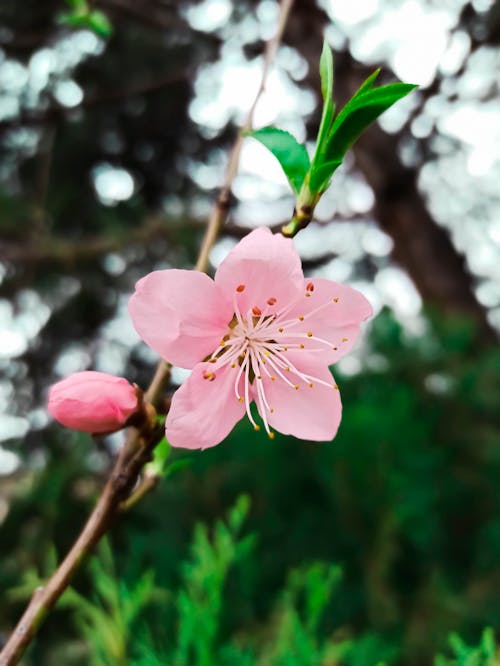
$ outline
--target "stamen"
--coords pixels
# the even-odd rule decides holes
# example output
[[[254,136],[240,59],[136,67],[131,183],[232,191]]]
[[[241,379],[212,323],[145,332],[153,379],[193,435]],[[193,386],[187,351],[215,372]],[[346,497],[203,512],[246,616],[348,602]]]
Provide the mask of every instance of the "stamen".
[[[304,316],[301,315],[298,317],[299,321],[304,321]]]
[[[314,291],[314,284],[311,282],[309,282],[306,286],[306,290],[307,292],[311,292]]]
[[[262,311],[256,306],[255,305],[252,309],[252,313],[256,316],[260,316],[262,315]]]
[[[236,288],[236,291],[240,293],[244,291],[245,289],[245,285],[241,284]]]
[[[276,299],[275,297],[271,297],[267,300],[267,304],[271,306],[275,304],[276,303]]]
[[[203,378],[210,381],[214,381],[216,377],[215,373],[209,372],[204,372],[203,374]]]
[[[333,302],[337,303],[339,301],[339,297],[335,297],[334,299],[333,297]]]

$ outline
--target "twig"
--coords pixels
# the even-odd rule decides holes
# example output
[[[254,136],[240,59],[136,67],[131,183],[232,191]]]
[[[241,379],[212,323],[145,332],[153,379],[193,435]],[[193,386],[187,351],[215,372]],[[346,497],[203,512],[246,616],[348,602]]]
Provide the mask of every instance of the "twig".
[[[142,483],[132,492],[138,477],[147,462],[151,459],[154,448],[163,435],[161,429],[145,424],[141,430],[131,431],[99,499],[87,522],[70,551],[45,586],[36,590],[26,610],[0,655],[0,666],[16,666],[49,612],[69,585],[74,574],[101,538],[110,528],[124,503],[130,505],[143,496],[154,484],[148,481],[146,488]],[[216,202],[206,230],[196,265],[196,270],[207,270],[209,254],[221,227],[227,216],[230,191],[237,169],[241,148],[243,132],[251,127],[254,111],[266,84],[269,68],[280,41],[294,0],[282,0],[276,34],[268,44],[266,50],[261,84],[244,126],[237,138],[231,153],[224,183]],[[170,365],[161,360],[145,396],[153,403],[157,403],[170,374]]]

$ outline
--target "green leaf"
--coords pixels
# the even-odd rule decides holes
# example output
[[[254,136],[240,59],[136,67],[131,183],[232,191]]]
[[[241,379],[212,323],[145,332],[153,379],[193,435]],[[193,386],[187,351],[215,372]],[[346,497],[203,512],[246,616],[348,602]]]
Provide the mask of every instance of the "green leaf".
[[[332,176],[335,171],[342,163],[342,159],[338,160],[323,162],[317,165],[313,165],[310,172],[309,185],[311,192],[318,193],[323,192],[328,188]]]
[[[295,193],[299,193],[306,175],[309,172],[310,162],[305,146],[299,144],[295,138],[288,132],[272,127],[265,127],[257,130],[249,132],[245,135],[255,138],[260,142],[277,158]]]
[[[153,459],[146,467],[147,472],[155,476],[160,477],[166,475],[166,463],[169,457],[171,451],[171,447],[166,438],[164,436],[155,448],[153,454]]]
[[[372,74],[367,77],[360,87],[356,92],[352,99],[354,99],[363,93],[373,88],[373,84],[380,73],[380,68],[377,68]]]
[[[330,162],[341,160],[347,151],[366,128],[378,118],[381,114],[414,89],[415,85],[400,83],[395,83],[375,89],[369,89],[360,94],[356,94],[336,118],[331,131],[325,153],[325,159]]]
[[[92,10],[88,16],[88,27],[95,33],[99,36],[105,38],[109,38],[113,32],[113,28],[111,23],[107,16],[103,12],[96,10]]]
[[[321,87],[323,99],[323,111],[318,135],[316,153],[319,154],[329,132],[333,119],[335,108],[333,101],[333,83],[334,79],[333,62],[333,54],[325,39],[320,62],[320,67]]]

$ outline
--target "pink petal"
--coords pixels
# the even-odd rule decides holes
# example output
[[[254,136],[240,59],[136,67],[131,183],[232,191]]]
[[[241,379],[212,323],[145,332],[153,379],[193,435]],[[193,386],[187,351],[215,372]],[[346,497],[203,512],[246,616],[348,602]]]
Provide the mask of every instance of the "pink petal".
[[[245,405],[235,396],[234,385],[237,370],[228,366],[218,369],[217,364],[201,363],[195,366],[191,375],[174,394],[166,422],[166,438],[172,446],[193,449],[203,449],[217,445],[230,433],[236,423],[241,419],[245,412]],[[212,381],[204,378],[205,373],[214,373],[216,378]]]
[[[304,289],[301,297],[294,307],[285,317],[289,323],[285,327],[285,337],[290,336],[290,342],[299,342],[305,345],[306,350],[315,350],[315,356],[328,364],[334,363],[351,350],[359,335],[359,324],[373,314],[372,307],[366,298],[358,291],[346,285],[339,284],[329,280],[320,278],[305,278]],[[313,339],[318,338],[329,341],[329,346]]]
[[[287,355],[298,370],[330,384],[325,386],[312,379],[312,388],[305,382],[291,372],[285,374],[292,383],[300,385],[298,390],[288,385],[279,376],[273,381],[265,375],[261,375],[267,402],[274,412],[266,411],[267,420],[271,427],[284,434],[289,434],[301,439],[319,441],[331,441],[336,435],[341,418],[342,408],[339,390],[334,388],[335,382],[327,366],[317,361],[313,355],[296,352]],[[256,389],[253,388],[254,397],[260,413],[261,408],[256,398]]]
[[[299,297],[303,290],[303,275],[300,258],[291,239],[287,239],[279,234],[275,235],[267,228],[260,228],[253,231],[239,242],[220,265],[215,275],[215,282],[224,291],[226,298],[231,299],[236,295],[239,308],[243,315],[255,307],[261,311],[278,312]]]
[[[181,367],[190,368],[210,354],[217,346],[222,336],[226,333],[228,325],[233,315],[232,305],[228,303],[219,287],[207,275],[195,271],[172,269],[153,272],[147,275],[136,284],[136,290],[129,302],[129,310],[135,329],[143,340],[161,356],[170,362]]]
[[[328,305],[312,315],[310,321],[319,326],[326,324],[330,327],[342,327],[354,324],[358,324],[372,316],[373,312],[371,305],[362,293],[351,287],[321,278],[305,278],[302,296],[298,303],[290,312],[287,318],[301,315],[306,316],[322,305],[328,303]]]

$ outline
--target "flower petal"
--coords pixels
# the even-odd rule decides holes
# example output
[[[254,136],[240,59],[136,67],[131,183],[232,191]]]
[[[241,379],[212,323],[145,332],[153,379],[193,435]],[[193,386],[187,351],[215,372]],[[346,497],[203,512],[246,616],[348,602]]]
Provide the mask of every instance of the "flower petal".
[[[292,343],[303,343],[306,350],[314,350],[317,358],[328,364],[334,363],[351,350],[359,335],[359,324],[373,314],[372,307],[366,298],[358,291],[350,287],[322,278],[305,278],[302,296],[292,310],[285,315],[284,337]],[[315,339],[327,340],[330,344],[322,343]]]
[[[297,390],[278,377],[273,381],[266,375],[261,376],[266,399],[273,412],[266,411],[266,417],[270,426],[283,434],[289,434],[301,439],[319,441],[331,441],[336,434],[341,418],[342,409],[339,390],[334,388],[335,382],[325,363],[319,363],[313,355],[295,352],[287,355],[291,361],[301,372],[328,383],[328,387],[311,378],[312,388],[292,372],[286,372],[287,378],[299,386]],[[253,388],[254,399],[261,414],[262,407],[256,397],[257,391]]]
[[[221,338],[225,334],[233,313],[232,305],[227,301],[219,288],[207,275],[195,271],[173,269],[152,272],[137,282],[135,291],[129,302],[129,311],[136,331],[147,344],[168,361],[181,367],[190,368],[201,361],[216,348]]]
[[[245,412],[245,405],[237,399],[234,391],[235,369],[228,366],[218,369],[216,364],[202,363],[195,366],[191,375],[174,394],[166,422],[166,438],[172,446],[193,449],[203,449],[217,445],[230,433],[236,423],[241,419]],[[203,378],[208,373],[213,373],[216,379]]]
[[[243,315],[253,308],[274,313],[278,312],[300,297],[303,290],[303,275],[300,258],[291,239],[287,239],[278,234],[274,236],[268,228],[260,228],[253,231],[239,242],[220,265],[215,275],[215,282],[224,292],[227,298],[231,300],[236,296],[239,308]]]

